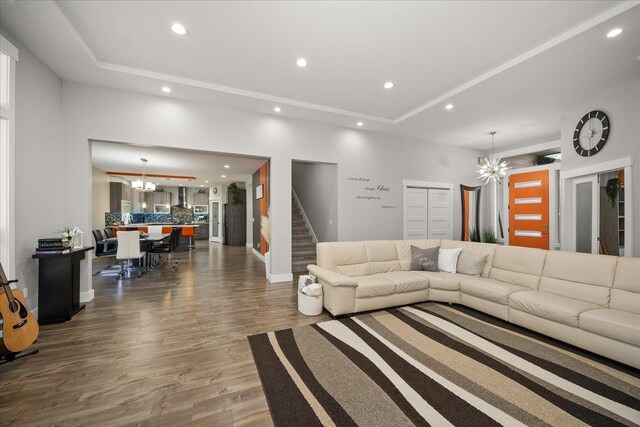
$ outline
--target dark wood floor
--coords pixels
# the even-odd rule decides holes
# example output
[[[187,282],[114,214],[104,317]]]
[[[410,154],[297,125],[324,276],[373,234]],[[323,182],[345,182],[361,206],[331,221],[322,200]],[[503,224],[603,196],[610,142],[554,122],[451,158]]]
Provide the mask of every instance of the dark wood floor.
[[[223,246],[215,243],[199,242],[196,253],[178,253],[182,261],[174,273],[170,268],[135,279],[117,281],[112,277],[94,276],[95,299],[75,318],[63,324],[42,326],[38,344],[40,354],[0,366],[0,425],[172,425],[271,425],[271,418],[246,337],[250,335],[328,319],[328,314],[308,318],[297,311],[296,287],[293,283],[267,284],[264,278],[264,266],[247,248]],[[115,261],[101,259],[94,262],[94,271]]]

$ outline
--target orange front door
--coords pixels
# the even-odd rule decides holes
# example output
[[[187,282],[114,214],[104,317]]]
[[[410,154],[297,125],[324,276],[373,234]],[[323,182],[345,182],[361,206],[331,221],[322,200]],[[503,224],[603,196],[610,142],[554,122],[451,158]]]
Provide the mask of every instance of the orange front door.
[[[549,249],[549,170],[533,172],[512,174],[509,179],[509,245],[520,246],[545,249]]]

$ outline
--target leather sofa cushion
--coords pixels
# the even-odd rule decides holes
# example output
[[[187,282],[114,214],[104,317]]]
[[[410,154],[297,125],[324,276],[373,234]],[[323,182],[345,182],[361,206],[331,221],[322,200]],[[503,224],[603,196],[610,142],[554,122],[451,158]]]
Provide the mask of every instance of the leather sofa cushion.
[[[611,289],[609,287],[593,285],[557,279],[545,277],[541,277],[538,290],[541,291],[591,303],[596,304],[602,307],[606,307],[609,302]]]
[[[441,248],[446,249],[459,248],[463,248],[463,252],[467,251],[479,255],[487,255],[483,269],[481,273],[481,277],[488,277],[492,266],[495,250],[497,245],[484,243],[463,241],[447,240],[441,240]]]
[[[567,281],[606,287],[610,287],[613,283],[616,267],[618,257],[605,255],[598,255],[572,252],[556,251],[548,251],[543,270],[542,276]]]
[[[613,286],[611,292],[610,303],[609,307],[616,309],[630,312],[640,314],[640,258],[622,257],[618,259]]]
[[[463,293],[503,305],[508,305],[510,295],[516,292],[525,291],[529,291],[530,289],[526,287],[502,282],[488,278],[480,278],[475,277],[471,278],[465,279],[460,282],[460,289]]]
[[[367,255],[364,242],[323,242],[316,245],[317,261],[317,265],[328,270],[340,272],[349,276],[354,276],[370,274],[367,259]],[[338,268],[338,266],[346,267],[341,272]]]
[[[527,291],[514,294],[510,298],[509,305],[510,307],[533,315],[539,317],[574,327],[578,327],[579,319],[580,314],[586,311],[602,308],[597,305],[582,301],[550,293],[538,291]]]
[[[364,241],[367,259],[369,264],[370,272],[369,274],[374,274],[401,270],[400,264],[395,243],[392,241],[383,240],[379,241]]]
[[[396,290],[396,285],[391,281],[383,277],[383,275],[370,275],[366,276],[358,276],[353,278],[359,284],[355,289],[355,298],[366,298],[390,295],[394,294]]]
[[[429,288],[434,289],[453,291],[460,291],[460,282],[464,279],[469,278],[469,276],[453,273],[441,272],[417,271],[413,273],[428,278],[429,282]]]
[[[411,247],[412,245],[422,249],[432,248],[433,247],[440,246],[440,240],[435,240],[432,239],[428,240],[396,240],[392,242],[396,245],[396,250],[400,264],[402,270],[406,271],[410,270],[411,260]]]
[[[420,290],[424,290],[429,288],[429,278],[413,271],[395,271],[376,275],[395,284],[395,292],[398,293],[410,292]]]
[[[365,262],[365,263],[346,265],[339,265],[336,267],[336,271],[341,274],[351,277],[371,275],[370,264]]]
[[[596,310],[592,310],[581,313],[579,319],[579,325],[581,329],[609,338],[640,347],[640,314],[631,313],[624,311],[612,309],[600,309]]]
[[[538,283],[543,270],[547,251],[543,250],[513,246],[496,246],[493,262],[489,277],[496,280],[516,285],[525,286],[532,289],[537,289]]]

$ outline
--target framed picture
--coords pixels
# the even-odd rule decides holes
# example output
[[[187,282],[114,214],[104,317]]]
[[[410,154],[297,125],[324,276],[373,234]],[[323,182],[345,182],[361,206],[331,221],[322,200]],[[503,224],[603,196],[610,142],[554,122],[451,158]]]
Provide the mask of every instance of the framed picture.
[[[263,186],[262,184],[256,187],[256,199],[262,199],[263,197]]]

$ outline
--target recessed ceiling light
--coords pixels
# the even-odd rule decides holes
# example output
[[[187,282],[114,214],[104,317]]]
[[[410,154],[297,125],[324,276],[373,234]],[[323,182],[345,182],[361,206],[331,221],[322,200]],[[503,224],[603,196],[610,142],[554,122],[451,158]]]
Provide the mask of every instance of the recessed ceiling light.
[[[182,24],[178,23],[174,23],[171,27],[172,31],[177,34],[180,35],[185,35],[187,31],[186,30],[186,29]]]
[[[164,86],[161,88],[162,92],[167,93],[171,93],[172,91],[172,89],[171,88],[167,86]]]
[[[386,89],[390,89],[394,87],[394,83],[390,81],[388,81],[384,83],[384,88]]]
[[[276,106],[274,109],[275,112],[278,113],[282,111],[281,108],[282,107]]]
[[[226,164],[225,163],[224,168],[228,168],[226,169],[230,168],[230,165]]]
[[[446,110],[452,110],[454,108],[453,104],[447,104],[445,107]]]
[[[221,175],[222,178],[226,178],[226,175],[222,174],[224,175]]]
[[[307,60],[304,58],[300,58],[296,61],[296,65],[299,67],[303,68],[307,66],[308,64]]]
[[[183,184],[179,184],[180,187],[184,185]]]
[[[363,126],[363,122],[362,121],[358,121],[357,124],[358,127],[362,127]]]
[[[622,29],[618,28],[614,29],[613,29],[607,33],[607,37],[610,38],[618,36],[622,31]]]
[[[210,182],[207,180],[203,182],[208,183]]]
[[[205,185],[200,185],[201,188],[205,187],[203,186]]]

